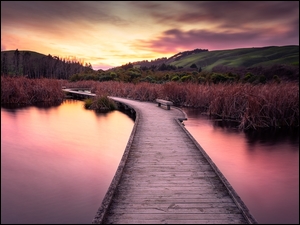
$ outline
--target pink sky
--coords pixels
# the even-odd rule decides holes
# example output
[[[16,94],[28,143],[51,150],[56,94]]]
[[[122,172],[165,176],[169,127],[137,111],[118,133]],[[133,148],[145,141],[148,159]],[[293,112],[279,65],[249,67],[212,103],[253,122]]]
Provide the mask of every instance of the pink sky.
[[[162,57],[169,57],[181,51],[192,50],[198,48],[210,50],[208,51],[241,48],[272,46],[299,45],[299,1],[199,1],[82,1],[1,1],[1,50],[26,50],[35,51],[43,54],[62,57],[75,57],[91,64],[94,69],[106,69],[135,61],[150,60]]]

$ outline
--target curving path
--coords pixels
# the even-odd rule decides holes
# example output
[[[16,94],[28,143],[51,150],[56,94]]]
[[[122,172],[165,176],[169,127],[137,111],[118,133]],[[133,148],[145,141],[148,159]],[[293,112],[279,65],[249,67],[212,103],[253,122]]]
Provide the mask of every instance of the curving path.
[[[136,111],[136,121],[131,135],[115,176],[92,223],[113,224],[190,224],[204,223],[237,224],[257,223],[239,197],[222,174],[196,141],[184,127],[181,122],[186,116],[180,109],[173,107],[169,110],[159,107],[154,103],[137,101],[115,97],[111,98],[132,108]]]

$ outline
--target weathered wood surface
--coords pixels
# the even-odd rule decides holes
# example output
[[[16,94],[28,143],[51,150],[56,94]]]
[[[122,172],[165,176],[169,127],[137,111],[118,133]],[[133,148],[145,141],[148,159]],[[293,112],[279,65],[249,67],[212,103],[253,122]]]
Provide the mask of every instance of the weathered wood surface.
[[[92,223],[113,224],[163,224],[167,223],[176,224],[200,223],[211,224],[245,224],[257,223],[250,213],[245,205],[222,174],[201,147],[180,122],[186,117],[182,111],[175,107],[170,110],[162,110],[154,103],[136,101],[114,97],[110,97],[116,101],[123,103],[136,110],[136,117],[135,124],[117,171]]]
[[[62,90],[65,92],[70,94],[76,97],[87,97],[85,98],[95,97],[96,95],[96,94],[88,92],[85,92],[90,89],[84,88],[63,88]]]

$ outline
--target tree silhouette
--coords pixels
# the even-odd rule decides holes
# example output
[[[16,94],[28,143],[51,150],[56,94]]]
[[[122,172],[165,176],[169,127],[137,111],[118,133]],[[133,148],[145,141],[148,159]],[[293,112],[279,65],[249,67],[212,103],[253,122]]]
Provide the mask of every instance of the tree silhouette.
[[[16,49],[14,53],[13,59],[14,69],[14,73],[17,75],[19,75],[20,70],[19,72],[20,57],[20,53],[18,49]]]
[[[1,74],[3,75],[7,75],[8,73],[8,66],[7,59],[7,55],[8,54],[4,53],[2,58],[1,65]]]

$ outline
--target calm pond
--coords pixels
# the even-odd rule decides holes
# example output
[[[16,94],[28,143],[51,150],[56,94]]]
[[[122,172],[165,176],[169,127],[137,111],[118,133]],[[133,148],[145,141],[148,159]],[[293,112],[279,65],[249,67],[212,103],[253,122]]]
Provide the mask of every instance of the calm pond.
[[[117,111],[104,114],[98,114],[93,111],[85,110],[82,101],[74,100],[66,100],[61,105],[53,107],[29,107],[14,109],[5,108],[1,107],[1,223],[21,223],[25,224],[52,223],[78,224],[91,223],[99,207],[119,164],[134,124],[134,120],[124,113]],[[245,203],[254,217],[260,223],[299,223],[299,131],[245,133],[211,120],[193,110],[184,109],[188,116],[185,126],[212,159]]]

